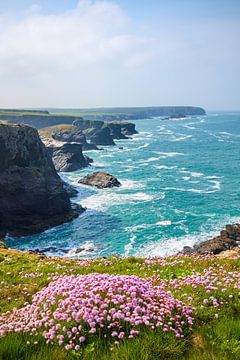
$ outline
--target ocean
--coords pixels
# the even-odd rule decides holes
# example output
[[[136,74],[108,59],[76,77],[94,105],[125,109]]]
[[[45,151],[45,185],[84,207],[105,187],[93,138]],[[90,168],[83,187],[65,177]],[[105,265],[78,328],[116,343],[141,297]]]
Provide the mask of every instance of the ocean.
[[[77,187],[79,194],[73,201],[79,203],[88,209],[80,217],[73,221],[36,235],[17,238],[7,238],[6,242],[11,247],[19,249],[41,249],[53,247],[45,254],[84,258],[106,256],[113,254],[124,256],[164,256],[179,251],[186,245],[190,246],[213,237],[228,223],[240,222],[240,113],[210,113],[205,116],[195,116],[179,119],[148,119],[135,121],[138,132],[131,140],[118,140],[115,146],[107,147],[102,151],[89,151],[85,153],[95,161],[90,168],[70,173],[61,173],[62,178]],[[117,177],[122,184],[121,188],[98,190],[76,184],[78,179],[94,171],[106,171]]]

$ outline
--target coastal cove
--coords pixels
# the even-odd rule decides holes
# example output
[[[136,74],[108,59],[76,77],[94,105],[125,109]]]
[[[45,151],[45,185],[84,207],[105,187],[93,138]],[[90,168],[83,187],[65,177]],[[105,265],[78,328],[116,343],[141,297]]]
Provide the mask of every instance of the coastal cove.
[[[96,150],[84,152],[95,161],[90,167],[70,173],[61,173],[62,178],[75,186],[79,192],[74,201],[87,208],[83,214],[73,221],[51,229],[39,234],[17,238],[6,238],[7,246],[23,250],[48,249],[45,255],[60,255],[74,257],[91,257],[108,256],[112,254],[143,256],[168,255],[199,242],[209,239],[228,223],[240,222],[239,197],[239,172],[240,113],[211,113],[205,116],[195,116],[177,119],[148,119],[136,121],[136,128],[139,133],[133,136],[131,140],[115,140],[116,146],[103,147],[103,151]],[[121,183],[122,187],[111,189],[95,189],[77,184],[78,180],[93,171],[105,171],[116,177]]]

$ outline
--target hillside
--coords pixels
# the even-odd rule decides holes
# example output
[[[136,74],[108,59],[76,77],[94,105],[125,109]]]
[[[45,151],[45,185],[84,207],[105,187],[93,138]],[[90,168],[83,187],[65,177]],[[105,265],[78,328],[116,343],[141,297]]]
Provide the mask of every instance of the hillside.
[[[50,126],[53,126],[61,124],[72,124],[74,120],[84,117],[85,120],[110,121],[133,120],[156,117],[176,117],[192,115],[205,115],[205,110],[199,107],[183,106],[169,106],[167,107],[141,107],[119,108],[106,108],[84,109],[60,109],[34,110],[0,109],[0,121],[7,121],[11,123],[21,123],[33,126],[38,129]]]
[[[0,335],[0,359],[22,360],[27,359],[55,360],[70,359],[128,360],[185,359],[194,360],[227,359],[239,360],[240,352],[239,332],[240,328],[239,311],[239,250],[224,252],[225,256],[185,256],[181,255],[165,258],[122,258],[114,257],[89,260],[78,260],[62,258],[50,258],[26,252],[2,249],[0,253]]]

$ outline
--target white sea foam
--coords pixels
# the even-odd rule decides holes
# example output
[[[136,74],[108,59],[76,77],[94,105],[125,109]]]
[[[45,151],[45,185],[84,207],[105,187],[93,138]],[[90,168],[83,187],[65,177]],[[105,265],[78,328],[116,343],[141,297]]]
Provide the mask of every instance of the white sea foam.
[[[216,180],[208,180],[209,183],[213,184],[211,188],[214,190],[219,191],[221,190],[221,182]]]
[[[161,220],[163,221],[158,221],[156,224],[156,225],[161,226],[168,226],[172,224],[173,223],[169,220]]]
[[[145,143],[145,144],[140,146],[136,148],[136,150],[148,147],[150,144],[149,143]]]
[[[66,257],[89,257],[89,255],[95,253],[99,251],[99,249],[93,242],[93,241],[88,240],[90,241],[86,241],[77,248],[77,247],[72,248],[65,256]],[[78,250],[80,249],[81,251]]]
[[[102,162],[93,162],[91,165],[91,166],[96,167],[105,167],[108,165],[106,163]]]
[[[151,157],[147,159],[143,159],[138,162],[141,163],[148,163],[152,162],[157,161],[160,159],[156,157]]]
[[[161,159],[178,156],[182,156],[186,155],[184,153],[176,152],[163,152],[155,151],[156,154],[160,155],[159,159]]]
[[[183,141],[189,139],[193,137],[192,135],[183,135],[178,137],[175,137],[177,136],[171,137],[173,138],[168,140],[172,142],[176,142]]]
[[[236,217],[227,216],[216,221],[215,222],[215,217],[211,214],[205,214],[209,219],[209,215],[212,217],[211,224],[211,228],[209,229],[203,227],[201,233],[189,234],[180,237],[166,238],[159,239],[158,241],[152,241],[145,244],[141,247],[137,247],[133,255],[142,257],[165,256],[171,255],[176,253],[182,250],[184,246],[193,246],[196,244],[212,238],[219,234],[219,232],[222,228],[223,224],[234,223],[240,223],[240,218],[235,216]],[[184,211],[178,210],[182,212]]]
[[[126,189],[129,190],[136,189],[140,189],[145,188],[145,185],[144,184],[140,182],[127,179],[123,180],[119,179],[120,182],[122,186],[118,189],[121,191]]]
[[[199,236],[195,235],[185,235],[187,236],[177,238],[177,237],[166,239],[164,238],[158,241],[153,241],[148,243],[141,248],[136,250],[134,254],[136,256],[145,257],[162,256],[166,256],[171,255],[178,252],[182,250],[184,246],[190,246],[192,247],[195,243],[199,241]],[[205,236],[206,237],[202,236],[202,241],[206,240],[209,237]]]
[[[160,165],[154,165],[154,168],[161,170],[163,169],[164,171],[164,169],[169,170],[178,168],[176,166],[172,166]]]
[[[140,201],[140,202],[153,200],[154,197],[143,192],[140,192],[132,194],[123,194],[119,192],[110,191],[106,190],[99,190],[98,193],[87,198],[80,200],[81,205],[88,208],[103,211],[108,208],[112,206],[122,204]]]
[[[138,237],[134,234],[132,234],[130,238],[130,242],[124,246],[125,253],[123,254],[126,256],[128,256],[130,252],[133,248],[133,246],[137,238]]]
[[[219,183],[217,187],[216,183],[214,187],[213,185],[210,189],[202,189],[186,188],[168,187],[163,188],[160,190],[168,191],[172,191],[189,192],[203,194],[207,194],[215,192],[220,190],[220,185]]]

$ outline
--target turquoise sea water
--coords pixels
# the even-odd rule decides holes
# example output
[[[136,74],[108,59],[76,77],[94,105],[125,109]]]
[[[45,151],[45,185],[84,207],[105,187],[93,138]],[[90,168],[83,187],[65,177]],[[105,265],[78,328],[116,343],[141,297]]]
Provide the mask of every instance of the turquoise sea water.
[[[210,238],[228,223],[240,222],[240,113],[218,113],[202,116],[168,120],[154,119],[139,120],[135,122],[139,134],[133,136],[132,140],[116,141],[117,147],[108,147],[103,151],[93,151],[86,153],[95,160],[91,168],[61,175],[79,189],[79,196],[74,200],[87,208],[86,212],[74,221],[36,235],[14,239],[7,239],[9,246],[21,249],[45,248],[51,246],[60,249],[70,249],[66,256],[90,257],[95,256],[107,256],[111,254],[149,256],[169,254],[181,249],[185,245],[190,245]],[[122,182],[122,187],[115,189],[97,190],[77,185],[77,180],[87,174],[97,170],[106,171],[117,177]],[[60,251],[46,253],[50,255],[64,255]],[[75,254],[75,248],[82,248],[81,253]]]

